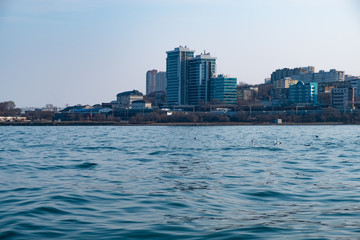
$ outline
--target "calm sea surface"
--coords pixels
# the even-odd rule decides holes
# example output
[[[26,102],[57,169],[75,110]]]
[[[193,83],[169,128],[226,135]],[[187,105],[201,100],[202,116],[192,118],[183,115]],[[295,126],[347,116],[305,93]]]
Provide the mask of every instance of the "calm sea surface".
[[[168,126],[110,127],[106,126],[84,127],[10,127],[0,127],[0,239],[203,239],[360,239],[360,126],[208,126],[200,127]]]

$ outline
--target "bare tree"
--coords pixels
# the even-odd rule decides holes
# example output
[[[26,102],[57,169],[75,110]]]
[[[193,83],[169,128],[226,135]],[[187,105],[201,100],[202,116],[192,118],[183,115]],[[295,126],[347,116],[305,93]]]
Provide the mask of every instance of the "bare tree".
[[[0,105],[0,115],[5,116],[17,116],[21,114],[21,109],[16,107],[15,103],[12,101],[7,101],[5,102],[1,102]]]

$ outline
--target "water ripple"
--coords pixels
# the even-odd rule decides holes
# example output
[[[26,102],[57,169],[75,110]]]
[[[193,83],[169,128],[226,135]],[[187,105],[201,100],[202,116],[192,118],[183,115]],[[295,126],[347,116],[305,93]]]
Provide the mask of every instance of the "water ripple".
[[[356,126],[246,126],[178,127],[104,127],[95,126],[91,127],[0,127],[2,142],[0,149],[0,204],[0,239],[230,239],[358,239],[360,222],[359,152],[358,147],[360,127]]]

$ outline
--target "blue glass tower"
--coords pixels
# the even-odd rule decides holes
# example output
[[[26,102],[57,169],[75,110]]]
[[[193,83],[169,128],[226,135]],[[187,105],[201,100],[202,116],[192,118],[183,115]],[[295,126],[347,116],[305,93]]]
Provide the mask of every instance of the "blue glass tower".
[[[189,48],[180,46],[171,51],[167,51],[166,67],[166,71],[167,85],[166,89],[167,93],[167,104],[171,106],[178,105],[184,105],[188,104],[188,60],[194,57],[194,50],[190,50]]]
[[[198,105],[202,102],[207,103],[210,99],[209,90],[210,79],[214,77],[216,73],[216,57],[211,57],[209,53],[203,53],[205,54],[198,55],[194,58],[189,59],[188,63],[189,69],[189,90],[188,99],[189,99],[188,103],[191,105]]]

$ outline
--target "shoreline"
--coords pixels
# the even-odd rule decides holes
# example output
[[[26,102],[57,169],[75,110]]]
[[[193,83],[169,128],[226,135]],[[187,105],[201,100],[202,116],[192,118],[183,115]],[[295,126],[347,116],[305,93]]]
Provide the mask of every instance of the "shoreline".
[[[134,124],[130,123],[112,122],[87,122],[82,122],[1,122],[0,127],[3,126],[293,126],[297,126],[302,125],[306,126],[317,125],[317,126],[322,125],[360,125],[359,123],[354,123],[332,122],[322,122],[300,123],[266,123],[233,122],[214,122],[192,123],[185,123],[187,122],[182,123],[176,122],[178,123],[138,123]]]

